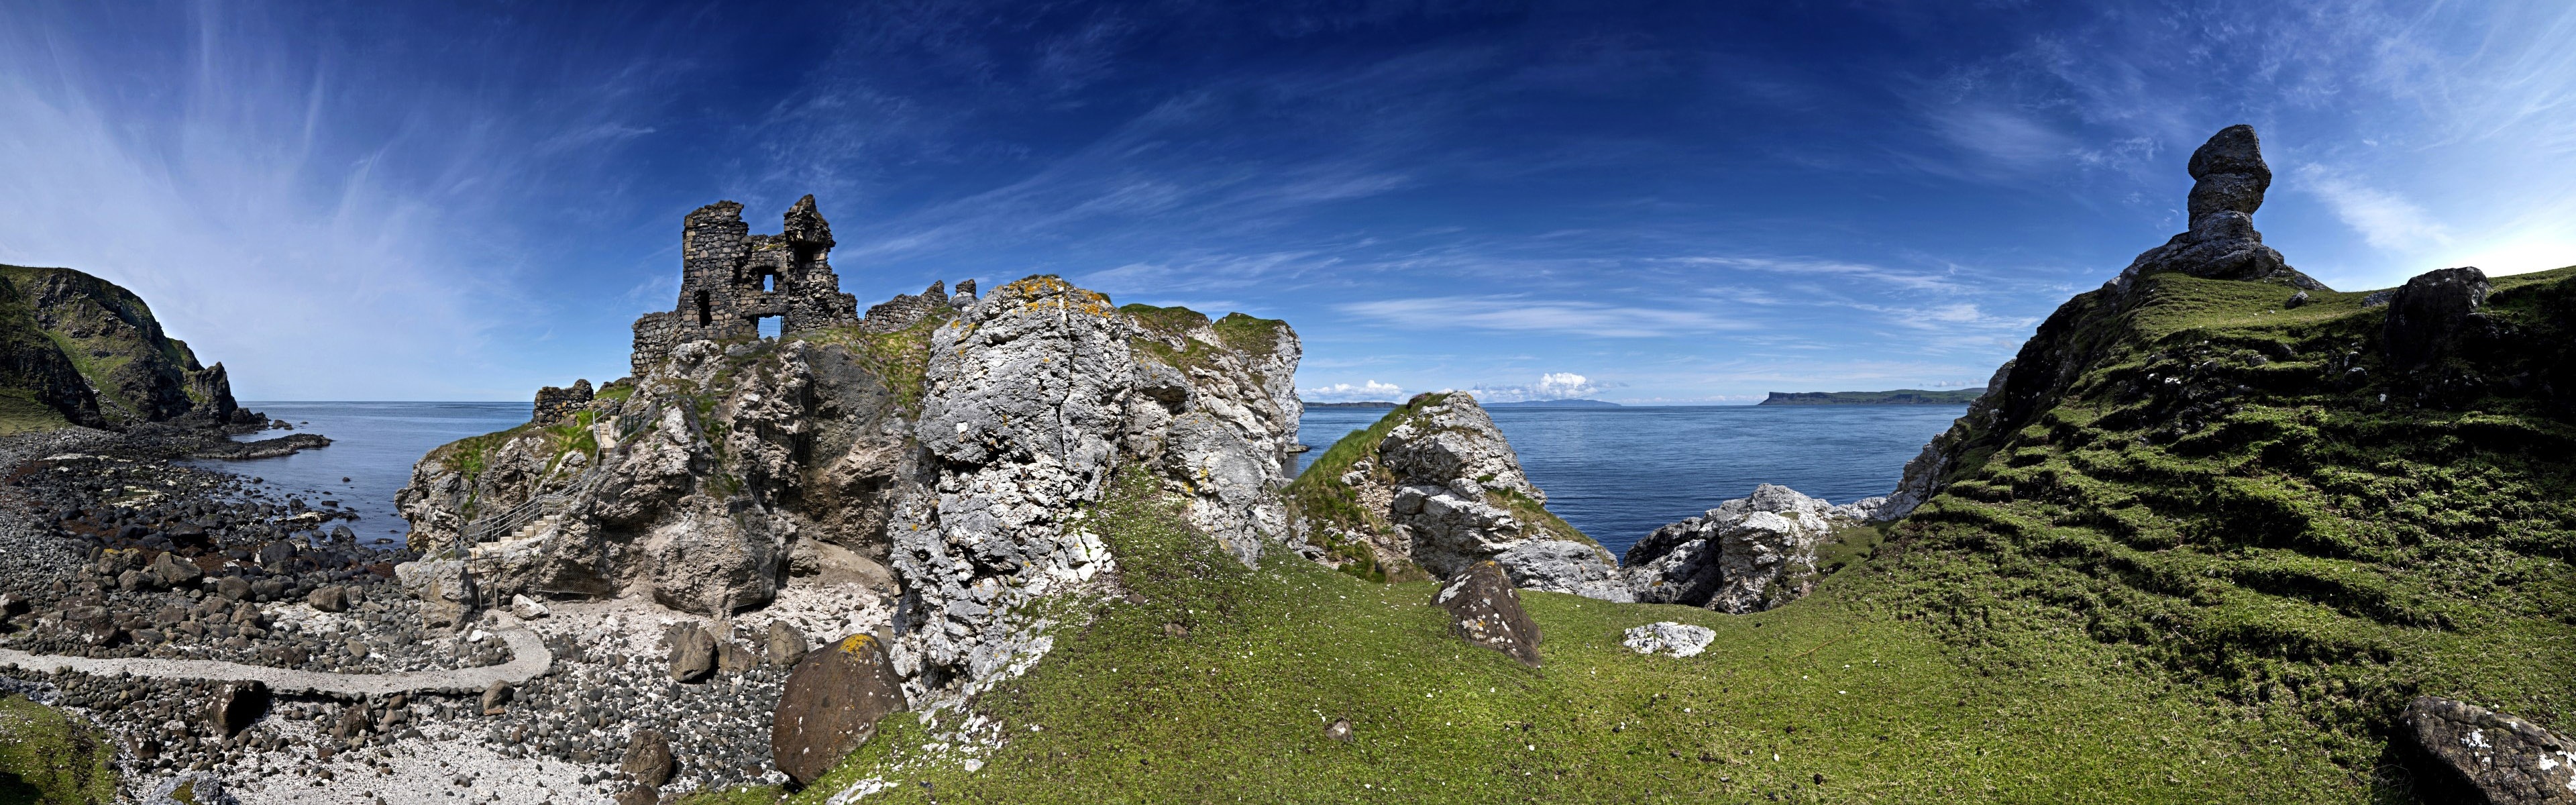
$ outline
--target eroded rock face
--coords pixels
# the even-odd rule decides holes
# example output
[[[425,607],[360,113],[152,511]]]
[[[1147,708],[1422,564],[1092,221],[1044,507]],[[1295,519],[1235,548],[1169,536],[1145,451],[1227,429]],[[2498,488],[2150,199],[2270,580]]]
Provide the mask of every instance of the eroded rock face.
[[[1748,498],[1729,500],[1703,515],[1661,527],[1631,548],[1624,562],[1629,584],[1638,602],[1695,605],[1735,614],[1763,611],[1807,595],[1819,580],[1816,547],[1839,526],[1856,522],[1849,512],[1783,486],[1763,484]]]
[[[1950,469],[1951,457],[1965,433],[1984,431],[1992,425],[1998,415],[2003,391],[2012,376],[2014,361],[2006,361],[1990,378],[1987,389],[1951,427],[1927,443],[1919,454],[1905,465],[1899,486],[1866,513],[1865,518],[1874,521],[1891,521],[1902,518],[1940,491],[1944,474]]]
[[[2516,717],[2446,698],[2427,696],[2414,699],[2402,718],[2415,748],[2439,761],[2464,784],[2492,804],[2576,803],[2576,742]]]
[[[2138,256],[2112,285],[2125,290],[2136,277],[2163,271],[2178,271],[2212,279],[2279,281],[2307,290],[2323,290],[2327,287],[2289,266],[2279,252],[2263,244],[2260,233],[2254,229],[2250,216],[2260,207],[2273,176],[2261,156],[2258,140],[2251,126],[2239,125],[2220,130],[2194,152],[2187,167],[2196,184],[2188,197],[2189,230]]]
[[[1522,608],[1515,588],[1501,566],[1494,561],[1483,561],[1468,567],[1438,593],[1433,601],[1451,614],[1451,632],[1468,642],[1502,652],[1524,665],[1535,668],[1542,664],[1538,649],[1542,638],[1538,627]]]

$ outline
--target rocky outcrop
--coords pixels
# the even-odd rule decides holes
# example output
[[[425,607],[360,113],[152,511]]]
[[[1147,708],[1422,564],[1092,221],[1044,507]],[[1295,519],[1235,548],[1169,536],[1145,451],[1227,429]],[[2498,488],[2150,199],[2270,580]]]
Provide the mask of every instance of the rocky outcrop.
[[[2263,244],[2260,233],[2254,229],[2251,216],[2260,207],[2273,176],[2261,156],[2258,140],[2251,126],[2239,125],[2220,130],[2194,152],[2187,167],[2196,182],[2188,198],[2189,230],[2174,236],[2165,244],[2140,254],[2111,284],[2124,292],[2137,277],[2170,270],[2213,279],[2277,281],[2307,290],[2326,290],[2326,286],[2290,267],[2279,252]]]
[[[1542,663],[1538,653],[1541,637],[1538,627],[1522,608],[1514,586],[1502,567],[1494,561],[1482,561],[1464,569],[1436,595],[1433,603],[1447,610],[1450,616],[1452,633],[1470,643],[1499,651],[1534,669]]]
[[[2461,341],[2492,333],[2495,327],[2481,312],[2492,286],[2482,271],[2472,266],[2434,270],[2412,278],[2390,297],[2382,334],[2388,365],[2401,373],[2423,367],[2453,350]]]
[[[1374,427],[1348,438],[1364,440],[1350,464],[1320,463],[1307,471],[1290,491],[1300,510],[1299,528],[1313,556],[1329,563],[1364,561],[1383,567],[1416,568],[1438,578],[1453,578],[1477,562],[1496,561],[1521,588],[1570,593],[1620,602],[1631,600],[1612,556],[1589,538],[1545,510],[1546,494],[1526,478],[1508,441],[1470,394],[1422,394],[1392,411]]]
[[[2402,719],[2412,748],[2430,759],[2486,803],[2505,805],[2576,802],[2576,742],[2517,717],[2451,699],[2424,695],[2410,702]]]
[[[1997,369],[1986,387],[1988,391],[1971,403],[1967,412],[1942,433],[1926,444],[1920,453],[1905,464],[1899,486],[1869,511],[1866,518],[1875,521],[1890,521],[1902,518],[1939,491],[1941,484],[1961,441],[1969,434],[1986,432],[1996,420],[2001,396],[1996,392],[2003,388],[2011,376],[2014,362],[2008,361]]]
[[[664,606],[712,617],[766,606],[792,575],[898,595],[888,657],[920,703],[947,702],[1028,667],[1052,645],[1032,603],[1053,596],[1109,591],[1110,555],[1081,520],[1112,474],[1133,466],[1186,503],[1189,516],[1249,565],[1289,530],[1280,495],[1301,410],[1292,385],[1301,347],[1284,323],[1235,314],[1213,321],[1186,308],[1115,307],[1108,298],[1049,276],[1025,278],[977,298],[966,281],[951,295],[939,285],[856,316],[854,305],[822,311],[839,293],[828,267],[828,226],[801,202],[778,237],[746,235],[730,203],[703,207],[686,222],[682,309],[637,322],[636,374],[520,428],[449,444],[423,459],[398,498],[418,548],[464,564],[487,608],[515,596],[648,595]],[[776,311],[787,319],[780,337],[758,337],[751,322]]]
[[[1726,501],[1702,515],[1660,527],[1630,549],[1623,564],[1630,589],[1638,602],[1693,605],[1734,614],[1764,611],[1807,595],[1821,579],[1816,551],[1838,528],[1859,523],[1858,510],[1838,508],[1783,486],[1763,484],[1748,497]]]

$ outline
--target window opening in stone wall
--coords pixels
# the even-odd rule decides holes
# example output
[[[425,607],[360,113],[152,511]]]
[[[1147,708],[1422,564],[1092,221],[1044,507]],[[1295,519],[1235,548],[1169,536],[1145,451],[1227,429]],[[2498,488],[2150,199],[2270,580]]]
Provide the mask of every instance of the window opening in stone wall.
[[[778,338],[781,334],[783,326],[783,318],[776,316],[764,316],[756,318],[756,328],[760,337],[770,339]]]
[[[776,288],[777,275],[773,273],[764,273],[761,277],[761,290],[764,292],[774,292]]]
[[[703,289],[695,293],[695,302],[697,313],[698,325],[702,327],[711,325],[712,321],[709,293]]]

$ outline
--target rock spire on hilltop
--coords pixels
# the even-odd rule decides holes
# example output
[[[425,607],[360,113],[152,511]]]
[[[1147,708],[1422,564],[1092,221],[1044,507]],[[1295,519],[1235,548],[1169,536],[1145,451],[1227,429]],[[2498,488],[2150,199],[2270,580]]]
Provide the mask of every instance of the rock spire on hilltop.
[[[2289,266],[2280,253],[2264,244],[2250,217],[2261,207],[2273,175],[2261,156],[2259,142],[2252,126],[2236,125],[2220,130],[2192,154],[2187,169],[2196,182],[2187,199],[2189,230],[2174,236],[2165,244],[2142,253],[2111,284],[2125,291],[2137,277],[2164,271],[2177,271],[2213,279],[2280,281],[2304,290],[2329,290],[2322,284]]]

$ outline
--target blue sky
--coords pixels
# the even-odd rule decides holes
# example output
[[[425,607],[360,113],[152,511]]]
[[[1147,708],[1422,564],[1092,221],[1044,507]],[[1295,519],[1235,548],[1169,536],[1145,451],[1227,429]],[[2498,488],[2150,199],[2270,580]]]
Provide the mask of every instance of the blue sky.
[[[1769,392],[1979,384],[2052,308],[2181,229],[2187,153],[2220,126],[2255,124],[2278,177],[2257,224],[2294,265],[2340,289],[2384,287],[2427,269],[2469,263],[2502,274],[2576,263],[2576,17],[2576,4],[2536,3],[1362,3],[725,3],[113,4],[0,0],[0,262],[78,267],[135,288],[205,359],[225,361],[244,399],[523,399],[538,385],[622,375],[633,317],[673,304],[680,216],[703,203],[733,198],[767,231],[796,197],[813,192],[838,235],[834,264],[863,305],[937,281],[1057,273],[1119,299],[1289,319],[1308,345],[1299,384],[1313,400],[1380,398],[1457,387],[1498,399],[1582,396],[1637,403],[1747,402]]]

